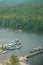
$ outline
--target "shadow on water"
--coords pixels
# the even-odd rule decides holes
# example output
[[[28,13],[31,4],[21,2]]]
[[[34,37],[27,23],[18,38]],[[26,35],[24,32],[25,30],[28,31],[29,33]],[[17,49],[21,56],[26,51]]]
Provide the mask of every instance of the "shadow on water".
[[[28,63],[31,65],[43,65],[43,53],[40,54],[36,56],[34,56],[28,59]]]

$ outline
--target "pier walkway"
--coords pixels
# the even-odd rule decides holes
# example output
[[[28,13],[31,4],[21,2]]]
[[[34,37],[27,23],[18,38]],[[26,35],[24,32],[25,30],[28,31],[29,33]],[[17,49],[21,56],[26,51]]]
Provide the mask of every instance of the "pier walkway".
[[[43,50],[41,50],[33,53],[29,53],[29,54],[25,56],[25,58],[29,58],[39,54],[43,53]]]

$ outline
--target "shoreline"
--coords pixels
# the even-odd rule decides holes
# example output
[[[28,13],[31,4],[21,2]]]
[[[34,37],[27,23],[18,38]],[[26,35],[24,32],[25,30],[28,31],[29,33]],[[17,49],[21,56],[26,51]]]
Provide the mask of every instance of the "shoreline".
[[[27,59],[24,57],[18,57],[19,61],[19,65],[30,65],[26,63]],[[4,60],[0,62],[0,65],[6,65],[7,61],[9,64],[9,58],[6,60]]]

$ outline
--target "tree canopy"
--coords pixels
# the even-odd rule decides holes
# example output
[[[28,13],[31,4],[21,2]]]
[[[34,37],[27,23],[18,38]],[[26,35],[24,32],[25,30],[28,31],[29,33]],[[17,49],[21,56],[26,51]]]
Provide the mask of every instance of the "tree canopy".
[[[7,61],[6,65],[18,65],[19,64],[19,60],[17,56],[15,55],[11,55],[9,62],[11,63],[8,63]]]
[[[34,31],[43,31],[43,3],[34,3],[32,4],[22,4],[14,5],[10,6],[12,5],[8,6],[9,5],[5,6],[0,6],[0,28],[3,27],[5,28],[18,29],[26,30],[31,31],[29,30]]]

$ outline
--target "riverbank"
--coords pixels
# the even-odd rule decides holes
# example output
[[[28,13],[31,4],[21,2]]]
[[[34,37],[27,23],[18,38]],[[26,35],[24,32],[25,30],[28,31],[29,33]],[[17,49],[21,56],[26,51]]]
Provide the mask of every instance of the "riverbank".
[[[19,61],[19,65],[28,65],[26,61],[27,61],[27,58],[23,57],[18,57]],[[10,63],[9,59],[11,58],[6,59],[8,60],[2,60],[4,61],[0,62],[0,65],[6,65],[7,62]]]
[[[26,62],[28,62],[28,58],[29,58],[33,56],[37,55],[41,53],[43,53],[43,50],[41,50],[36,52],[29,54],[31,55],[27,54],[29,55],[27,56],[20,57],[18,56],[19,63],[17,64],[22,65],[30,65]],[[8,59],[4,60],[1,62],[0,61],[0,65],[6,65],[6,63],[7,63],[11,64],[10,59],[9,57]]]
[[[20,65],[29,65],[24,62],[19,62]]]

